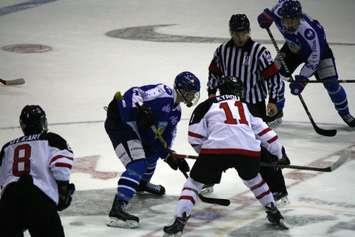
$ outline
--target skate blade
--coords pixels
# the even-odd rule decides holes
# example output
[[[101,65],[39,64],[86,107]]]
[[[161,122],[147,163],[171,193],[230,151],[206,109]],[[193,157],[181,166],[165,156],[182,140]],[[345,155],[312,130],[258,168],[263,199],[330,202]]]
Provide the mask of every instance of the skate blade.
[[[278,222],[280,223],[275,224],[277,227],[284,230],[288,230],[290,227],[284,219],[282,219]]]
[[[182,236],[182,232],[177,232],[179,233],[172,234],[164,233],[163,237],[181,237]]]
[[[117,218],[111,217],[110,216],[110,220],[105,224],[110,227],[119,228],[132,229],[137,228],[139,227],[139,223],[135,221],[131,220],[124,221]]]
[[[276,200],[276,205],[278,208],[282,208],[287,206],[290,202],[287,196],[283,197],[277,201]]]
[[[203,195],[209,194],[214,192],[214,187],[212,186],[206,186],[208,187],[204,187],[201,191],[200,194]]]

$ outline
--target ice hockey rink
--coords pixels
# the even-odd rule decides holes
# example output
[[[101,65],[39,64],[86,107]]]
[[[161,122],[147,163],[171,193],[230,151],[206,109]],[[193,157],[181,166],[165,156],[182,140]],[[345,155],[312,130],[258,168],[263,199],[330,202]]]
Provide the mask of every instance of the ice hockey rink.
[[[0,0],[0,79],[25,78],[26,84],[17,86],[0,86],[0,145],[22,134],[17,124],[20,111],[25,104],[39,104],[46,110],[50,130],[64,136],[73,149],[76,158],[72,173],[72,181],[76,184],[77,190],[71,207],[61,213],[66,235],[75,237],[118,236],[134,237],[138,236],[153,237],[163,236],[162,228],[173,220],[176,201],[185,179],[181,173],[171,170],[168,165],[160,161],[152,182],[164,185],[168,194],[162,198],[138,194],[131,203],[130,212],[141,217],[140,228],[129,230],[106,227],[107,215],[111,206],[118,178],[123,169],[113,150],[103,127],[105,113],[104,108],[117,90],[124,91],[133,86],[146,84],[165,83],[172,86],[175,74],[188,69],[200,78],[202,84],[201,101],[207,97],[206,87],[209,63],[217,46],[229,37],[228,22],[231,15],[237,13],[246,13],[251,21],[252,38],[265,44],[275,56],[275,52],[266,32],[258,27],[256,17],[264,8],[272,6],[275,2],[270,0],[170,0],[125,0]],[[339,130],[335,137],[325,137],[315,133],[298,98],[291,95],[287,86],[284,124],[277,130],[293,164],[322,167],[332,165],[338,158],[346,162],[332,172],[320,172],[283,169],[288,186],[290,204],[280,209],[291,226],[289,231],[276,230],[268,225],[263,210],[244,186],[233,170],[227,171],[211,196],[231,199],[232,204],[228,207],[198,203],[183,235],[192,237],[203,236],[233,236],[238,237],[265,236],[307,236],[350,237],[355,235],[355,130],[351,130],[341,121],[321,84],[308,84],[303,94],[308,107],[318,125],[322,128]],[[335,55],[340,79],[355,79],[354,65],[355,57],[355,5],[353,0],[301,0],[304,11],[320,21],[326,29],[328,39]],[[192,110],[182,105],[183,113],[173,148],[179,153],[195,155],[187,140],[187,124]],[[347,92],[350,109],[355,116],[355,84],[342,84]],[[273,25],[272,30],[277,39],[282,39]],[[21,43],[28,47],[17,47]],[[41,45],[35,47],[29,44]]]

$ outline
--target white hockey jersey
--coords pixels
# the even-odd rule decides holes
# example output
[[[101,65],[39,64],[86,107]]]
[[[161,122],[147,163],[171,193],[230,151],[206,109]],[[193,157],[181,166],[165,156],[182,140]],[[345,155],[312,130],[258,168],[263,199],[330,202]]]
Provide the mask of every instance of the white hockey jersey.
[[[260,144],[264,147],[271,153],[281,159],[282,157],[282,146],[278,139],[277,134],[261,119],[250,114],[246,104],[238,100],[238,98],[232,95],[223,95],[211,98],[199,104],[195,109],[190,120],[188,132],[188,138],[189,142],[198,153],[203,154],[233,154],[251,157],[260,157]]]
[[[3,190],[9,184],[18,180],[20,176],[30,174],[33,178],[33,183],[58,205],[58,189],[56,181],[69,181],[71,168],[73,163],[73,153],[65,140],[57,134],[53,133],[43,133],[20,137],[7,143],[2,147],[0,155],[0,184]]]

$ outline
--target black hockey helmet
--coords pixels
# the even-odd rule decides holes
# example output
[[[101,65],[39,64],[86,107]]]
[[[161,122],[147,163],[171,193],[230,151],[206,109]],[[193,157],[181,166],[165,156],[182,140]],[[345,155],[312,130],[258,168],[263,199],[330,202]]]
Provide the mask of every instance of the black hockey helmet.
[[[283,18],[289,19],[300,18],[302,17],[302,9],[301,4],[299,1],[295,0],[287,0],[283,2],[281,7],[279,11],[279,15]]]
[[[231,32],[238,32],[245,31],[250,32],[250,22],[248,18],[245,14],[235,14],[233,15],[232,15],[229,21],[229,27]]]
[[[220,94],[221,95],[234,95],[239,97],[240,98],[244,97],[243,96],[243,85],[242,81],[238,78],[233,76],[225,76],[219,79],[218,87]]]
[[[45,112],[39,105],[27,105],[22,109],[19,120],[21,128],[23,132],[26,136],[28,135],[41,133],[47,131],[47,120]]]

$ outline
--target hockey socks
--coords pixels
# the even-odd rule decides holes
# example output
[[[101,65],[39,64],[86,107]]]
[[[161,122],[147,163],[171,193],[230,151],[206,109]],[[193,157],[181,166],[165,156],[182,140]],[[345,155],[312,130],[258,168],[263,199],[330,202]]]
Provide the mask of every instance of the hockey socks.
[[[253,192],[255,196],[262,205],[263,206],[265,206],[270,203],[275,203],[272,193],[271,193],[267,184],[262,178],[260,174],[258,173],[255,177],[249,180],[243,180],[244,184]]]

